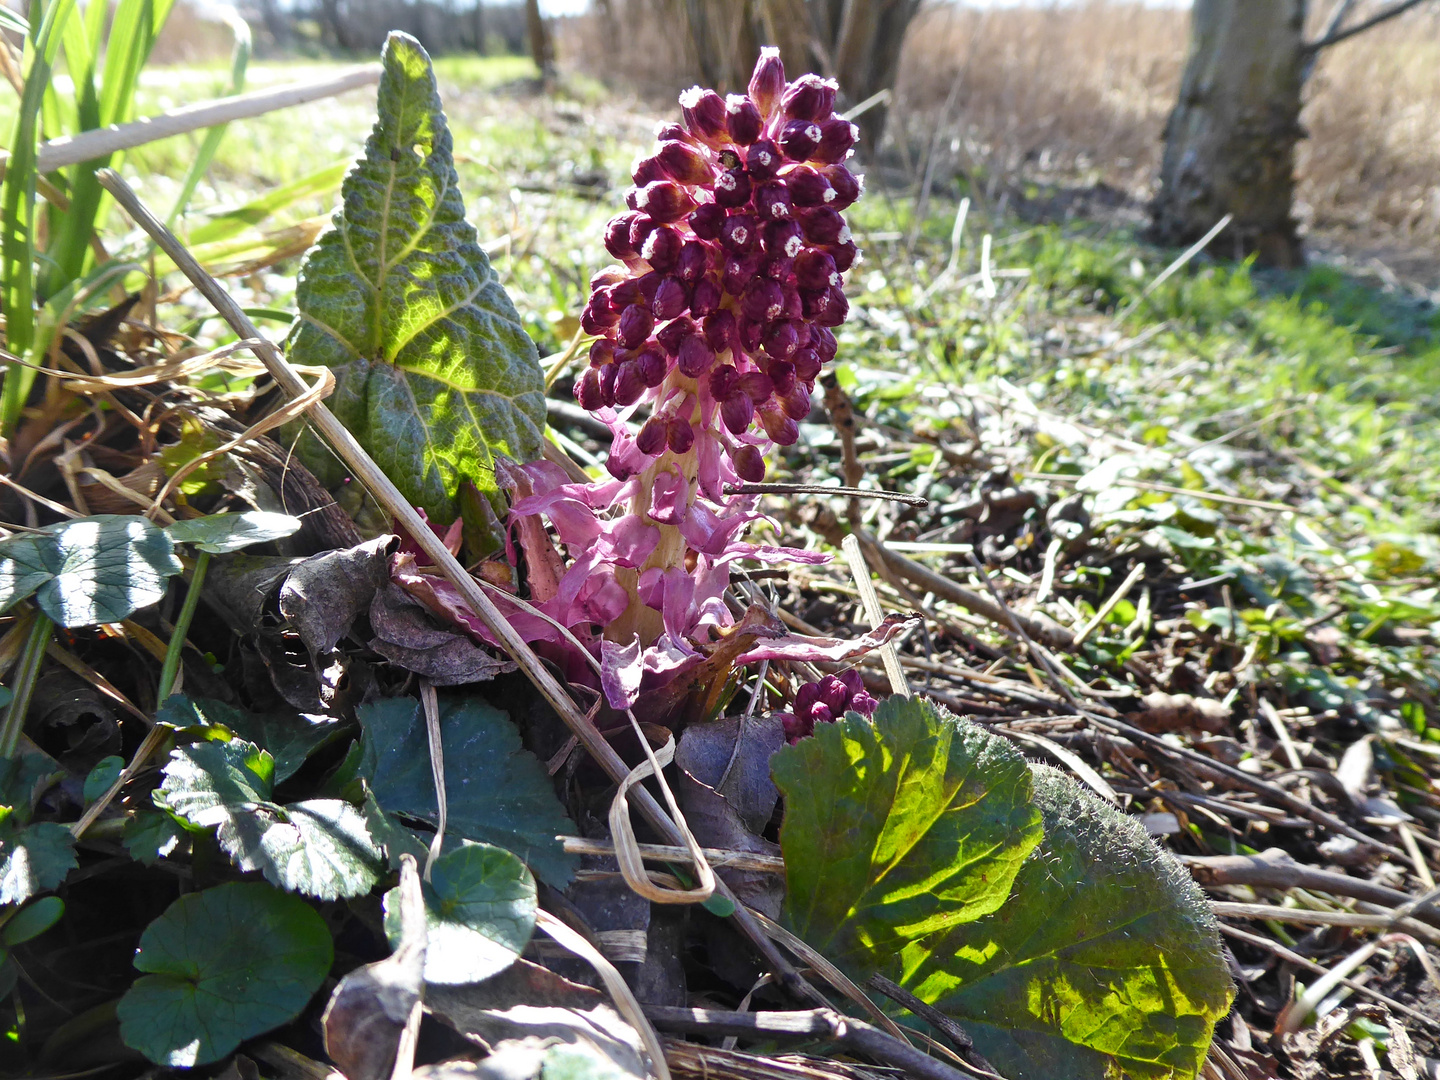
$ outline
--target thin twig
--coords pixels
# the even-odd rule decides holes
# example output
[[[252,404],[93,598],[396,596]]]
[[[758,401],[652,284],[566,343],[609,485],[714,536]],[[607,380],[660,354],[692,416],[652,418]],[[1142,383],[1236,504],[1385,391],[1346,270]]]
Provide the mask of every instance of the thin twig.
[[[842,546],[868,618],[873,628],[878,629],[885,620],[871,576],[871,572],[854,534],[849,534],[844,539]],[[879,650],[894,694],[904,697],[910,697],[910,690],[899,662],[897,652],[893,643],[887,642]]]
[[[443,752],[443,745],[437,696],[434,685],[428,678],[419,679],[420,696],[426,724],[428,748],[437,803],[437,826],[428,851],[422,877],[426,882],[430,882],[433,863],[442,851],[448,816],[448,797]]]
[[[1393,5],[1377,13],[1373,16],[1344,30],[1337,30],[1323,36],[1319,40],[1303,45],[1302,50],[1307,53],[1314,53],[1360,34],[1417,6],[1425,0],[1401,0]]]
[[[745,483],[726,487],[726,493],[744,495],[795,494],[835,495],[863,499],[872,499],[898,502],[919,508],[929,507],[929,499],[905,493],[873,489],[816,484],[764,483]]]

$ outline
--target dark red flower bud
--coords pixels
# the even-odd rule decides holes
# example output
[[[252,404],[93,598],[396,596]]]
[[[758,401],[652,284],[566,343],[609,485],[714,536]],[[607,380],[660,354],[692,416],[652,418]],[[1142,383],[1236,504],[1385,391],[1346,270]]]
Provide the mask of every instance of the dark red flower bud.
[[[808,416],[810,409],[810,393],[805,384],[797,381],[790,391],[778,397],[782,408],[787,415],[798,422]]]
[[[842,290],[838,287],[832,287],[826,294],[826,300],[822,310],[817,313],[814,320],[818,325],[825,327],[833,327],[842,324],[848,316],[849,310],[849,302]]]
[[[758,241],[759,224],[753,215],[742,213],[733,213],[727,217],[721,233],[720,243],[730,254],[747,254],[756,247]]]
[[[707,185],[713,180],[714,170],[704,154],[694,146],[684,142],[672,141],[663,144],[653,159],[664,175],[681,183],[693,185]]]
[[[638,304],[633,304],[625,309],[620,316],[617,329],[618,341],[627,348],[636,348],[646,341],[654,327],[654,319],[650,311]]]
[[[693,291],[690,313],[695,318],[703,318],[718,310],[722,297],[720,286],[711,275],[707,275],[696,283]]]
[[[782,129],[778,142],[781,150],[786,158],[796,161],[807,161],[817,148],[822,134],[820,127],[811,120],[789,120]],[[638,205],[642,209],[646,208],[643,199]]]
[[[722,401],[732,395],[740,378],[739,374],[732,365],[721,365],[712,370],[707,381],[710,394],[716,401]]]
[[[817,327],[813,330],[810,344],[815,350],[822,363],[832,361],[838,352],[838,345],[834,333],[829,328]]]
[[[790,320],[798,320],[802,318],[803,306],[799,290],[792,286],[782,287],[782,309],[779,317]]]
[[[693,378],[697,378],[712,367],[716,359],[716,354],[702,334],[690,334],[682,341],[677,356],[677,366],[683,375]]]
[[[594,411],[603,407],[604,403],[600,385],[600,372],[594,368],[588,368],[577,383],[575,389],[575,396],[581,407],[588,411]]]
[[[772,360],[766,365],[766,371],[772,382],[776,394],[784,394],[795,384],[795,366],[790,360]]]
[[[748,318],[742,315],[736,322],[736,329],[737,339],[743,349],[747,352],[753,353],[759,349],[763,335],[765,324]]]
[[[702,240],[713,240],[718,238],[726,216],[723,208],[714,202],[700,205],[690,216],[689,223],[696,236]]]
[[[672,222],[691,213],[696,207],[695,201],[687,189],[673,181],[661,180],[650,183],[639,189],[636,208],[650,215],[656,222],[665,223]]]
[[[688,317],[680,317],[674,319],[656,333],[656,339],[667,355],[673,356],[677,354],[680,346],[686,336],[697,332],[697,328],[694,322]]]
[[[793,713],[789,712],[779,712],[773,714],[773,718],[779,718],[782,722],[782,732],[789,745],[796,745],[800,740],[813,734],[813,727]]]
[[[669,178],[668,172],[657,157],[653,156],[637,158],[632,167],[632,179],[637,188],[642,188],[652,182]]]
[[[604,288],[611,288],[628,279],[629,273],[625,268],[612,265],[601,269],[592,275],[589,284],[592,291]]]
[[[785,89],[786,81],[783,65],[777,48],[765,47],[760,50],[760,54],[748,85],[748,95],[757,106],[762,115],[768,116],[774,109]]]
[[[632,187],[625,192],[625,202],[630,211],[638,211],[638,188]]]
[[[726,98],[727,127],[730,137],[735,143],[748,146],[760,136],[764,122],[759,109],[748,96],[731,94]]]
[[[797,284],[801,289],[816,290],[827,289],[833,285],[840,285],[840,277],[833,258],[824,250],[811,248],[801,252],[795,259],[795,271]]]
[[[664,356],[660,351],[654,348],[647,347],[636,356],[634,361],[647,388],[657,387],[664,379],[667,373],[668,366]]]
[[[602,336],[592,343],[589,350],[589,363],[592,368],[599,368],[613,362],[615,357],[614,343],[608,338]]]
[[[694,136],[704,142],[713,146],[723,141],[727,133],[725,123],[726,113],[724,100],[714,91],[695,86],[681,93],[679,100],[687,127]]]
[[[601,398],[604,406],[611,406],[615,404],[615,389],[616,377],[620,364],[611,364],[599,370],[599,383]]]
[[[736,169],[722,171],[716,178],[713,190],[716,205],[725,208],[741,207],[750,201],[752,191],[751,178],[743,171]]]
[[[828,204],[833,208],[839,210],[851,205],[863,191],[863,182],[842,164],[831,164],[820,170],[822,175],[835,193],[835,198]]]
[[[787,86],[780,100],[780,111],[788,118],[809,121],[818,121],[827,118],[833,110],[836,90],[836,84],[819,76],[808,73],[802,75]]]
[[[580,320],[582,328],[586,334],[600,335],[618,322],[619,316],[610,309],[608,301],[608,290],[601,290],[592,295],[582,312]]]
[[[639,399],[646,388],[645,380],[638,364],[632,360],[618,364],[614,391],[615,403],[622,407],[630,405]]]
[[[774,385],[769,375],[759,371],[752,371],[740,376],[737,384],[738,388],[749,396],[753,404],[758,405],[769,399],[774,391]]]
[[[794,385],[813,385],[821,370],[822,365],[821,358],[813,347],[799,349],[791,358],[794,368]],[[783,395],[789,393],[790,388],[781,389],[777,387],[777,393]]]
[[[797,713],[802,716],[807,716],[820,697],[820,689],[818,683],[803,683],[797,691],[794,702],[794,706]]]
[[[731,310],[723,309],[706,316],[703,321],[703,331],[705,340],[716,354],[732,349],[736,339],[736,320]]]
[[[725,292],[732,295],[740,295],[755,276],[758,270],[759,260],[753,256],[730,256],[726,261],[722,273],[721,284]]]
[[[672,122],[662,121],[656,125],[654,134],[656,141],[662,143],[670,141],[677,141],[693,143],[693,138],[683,125]]]
[[[766,256],[762,259],[759,270],[761,275],[783,285],[794,285],[794,260],[782,255]]]
[[[772,140],[762,139],[753,144],[746,153],[745,173],[755,182],[772,178],[777,175],[782,162],[780,150]]]
[[[736,390],[721,402],[720,411],[722,420],[726,428],[734,434],[742,434],[753,420],[754,404],[750,397],[741,390]]]
[[[808,207],[822,205],[833,202],[836,196],[829,183],[819,171],[807,165],[800,165],[787,174],[784,181],[788,188],[793,206]]]
[[[633,253],[638,254],[644,243],[656,226],[656,222],[649,215],[636,212],[630,215],[629,236],[629,243]]]
[[[672,452],[678,454],[686,454],[694,444],[694,432],[688,420],[676,417],[669,420],[667,426],[667,445]]]
[[[847,240],[842,243],[828,245],[826,250],[834,260],[837,272],[843,273],[851,268],[859,256],[859,250],[852,240]]]
[[[795,324],[787,320],[778,320],[769,326],[765,333],[762,343],[766,353],[771,357],[780,360],[787,359],[794,354],[799,346],[799,337]]]
[[[657,320],[670,320],[682,315],[689,306],[690,300],[688,289],[680,279],[672,276],[664,279],[660,284],[651,305],[651,310]]]
[[[659,416],[652,416],[642,427],[636,438],[636,447],[641,453],[652,457],[660,453],[665,447],[668,423]]]
[[[770,221],[763,227],[761,241],[763,251],[769,256],[793,260],[799,256],[803,249],[803,243],[800,226],[796,222],[788,220]]]
[[[635,215],[633,211],[616,216],[607,224],[604,243],[606,249],[614,258],[623,259],[635,257],[636,251],[630,240],[630,232]]]
[[[684,243],[675,262],[675,272],[682,280],[692,284],[699,280],[707,269],[709,258],[707,246],[698,241],[692,240]]]
[[[844,161],[858,140],[859,134],[858,126],[846,120],[835,117],[821,123],[821,139],[811,158],[831,164]]]
[[[757,185],[754,191],[754,203],[756,212],[762,219],[773,220],[782,220],[790,218],[792,214],[792,207],[789,190],[783,181],[773,180]]]
[[[809,209],[803,212],[799,219],[806,238],[810,243],[824,245],[839,243],[843,232],[848,240],[848,231],[843,217],[834,208],[822,206]]]
[[[609,294],[609,305],[615,312],[623,312],[624,308],[633,303],[641,303],[645,302],[638,278],[629,277],[612,287]]]
[[[763,456],[757,447],[749,444],[741,444],[731,454],[731,460],[737,475],[746,482],[757,483],[764,480],[765,470]]]
[[[798,439],[799,430],[797,422],[785,414],[781,408],[771,407],[758,410],[760,421],[769,438],[776,444],[784,446],[793,445]]]
[[[760,277],[751,282],[744,292],[741,303],[741,311],[747,318],[760,322],[767,322],[780,316],[784,305],[783,289],[775,282]]]
[[[675,265],[685,241],[679,231],[670,226],[659,226],[652,231],[645,241],[640,251],[641,257],[649,263],[654,270],[664,273],[672,269]]]

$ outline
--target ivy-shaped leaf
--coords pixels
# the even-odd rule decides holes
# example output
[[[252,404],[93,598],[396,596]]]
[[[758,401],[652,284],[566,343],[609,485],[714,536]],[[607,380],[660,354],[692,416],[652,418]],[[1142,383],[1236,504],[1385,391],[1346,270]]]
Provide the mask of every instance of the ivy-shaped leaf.
[[[77,627],[119,621],[138,609],[157,602],[164,596],[168,578],[182,571],[169,536],[149,521],[137,516],[103,515],[67,521],[36,532],[13,536],[0,543],[0,612],[33,594],[40,609],[60,626]]]
[[[242,870],[260,870],[268,881],[287,889],[326,900],[363,895],[375,885],[382,865],[382,853],[370,834],[363,813],[339,799],[316,799],[282,806],[273,801],[274,763],[269,754],[239,738],[224,742],[197,742],[174,750],[164,770],[164,781],[154,795],[156,805],[199,827],[216,827],[219,844]]]
[[[884,965],[905,943],[996,910],[1006,900],[1016,873],[1041,836],[1040,815],[1031,803],[1032,785],[1027,762],[1007,741],[940,712],[928,702],[895,697],[881,704],[872,722],[853,714],[838,723],[817,725],[814,735],[772,755],[770,768],[787,806],[781,834],[787,881],[784,917],[797,934],[839,964],[872,969]]]
[[[7,808],[3,808],[6,816],[0,824],[0,905],[19,904],[40,893],[57,888],[77,863],[74,847],[74,838],[69,829],[52,822],[33,823],[23,828],[15,828],[13,816]]]
[[[506,714],[479,700],[440,698],[440,724],[446,775],[448,835],[497,845],[517,854],[543,882],[562,889],[572,877],[576,859],[566,854],[557,836],[576,832],[555,795],[552,782],[538,758],[523,749],[519,733]],[[364,735],[361,769],[379,806],[388,812],[437,822],[438,814],[425,720],[418,700],[396,697],[364,705],[357,711]]]
[[[535,882],[522,862],[509,851],[486,844],[467,843],[436,858],[430,869],[430,879],[422,884],[426,909],[428,938],[423,975],[427,983],[446,984],[477,983],[501,972],[515,961],[531,938],[536,920],[537,898]],[[397,887],[385,895],[385,930],[392,947],[399,947],[400,933]]]
[[[396,31],[385,43],[377,122],[360,161],[345,180],[334,226],[308,255],[297,282],[298,319],[289,344],[292,362],[330,366],[337,384],[327,404],[413,504],[423,507],[433,521],[450,522],[457,517],[457,492],[465,480],[498,499],[492,464],[496,453],[524,462],[539,455],[545,416],[543,380],[535,348],[467,222],[452,159],[452,144],[427,54],[415,39]],[[323,479],[337,479],[330,456],[308,434],[301,453]]]
[[[198,518],[176,521],[164,529],[174,543],[186,543],[210,554],[228,554],[252,545],[276,540],[292,535],[302,527],[302,522],[297,518],[282,514],[259,511],[246,511],[238,513],[210,515]]]
[[[1118,1075],[1140,1078],[1192,1078],[1203,1063],[1216,1021],[1227,1012],[1233,993],[1215,922],[1205,898],[1178,862],[1157,848],[1134,819],[1115,812],[1055,769],[1035,766],[1035,799],[1044,816],[1045,840],[1020,870],[1010,900],[998,912],[907,947],[899,965],[904,986],[961,1022],[996,1069],[1013,1080],[1039,1080],[1062,1076],[1075,1080],[1105,1080]]]
[[[220,1060],[243,1041],[287,1023],[299,1014],[323,981],[333,960],[333,945],[325,921],[305,902],[257,882],[237,882],[182,896],[143,931],[134,966],[144,973],[121,999],[118,1010],[122,1040],[158,1065],[187,1068]]]

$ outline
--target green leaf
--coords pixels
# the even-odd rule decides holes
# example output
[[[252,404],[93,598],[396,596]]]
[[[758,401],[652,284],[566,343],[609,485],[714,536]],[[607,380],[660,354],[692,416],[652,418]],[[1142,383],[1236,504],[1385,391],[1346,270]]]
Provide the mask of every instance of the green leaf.
[[[254,544],[267,542],[293,535],[302,527],[302,521],[287,515],[258,511],[247,511],[242,513],[211,515],[195,519],[176,521],[164,530],[174,543],[185,543],[212,554],[228,554]]]
[[[300,1013],[324,980],[334,957],[330,934],[324,920],[304,902],[257,882],[238,882],[182,896],[143,931],[134,966],[144,973],[122,998],[117,1009],[123,1042],[157,1064],[171,1067],[186,1067],[218,1061],[245,1040],[287,1023]]]
[[[1020,870],[1009,902],[994,914],[908,946],[900,958],[901,982],[917,996],[959,1020],[997,1069],[1012,1080],[1034,1080],[1062,1076],[1076,1080],[1105,1080],[1118,1075],[1149,1078],[1194,1077],[1203,1062],[1216,1020],[1227,1012],[1233,993],[1214,921],[1205,898],[1177,862],[1157,848],[1136,821],[1114,811],[1054,769],[1034,767],[1036,802],[1044,816],[1045,840]]]
[[[576,833],[555,795],[552,782],[539,761],[521,746],[520,735],[506,714],[480,701],[442,697],[440,723],[445,765],[449,835],[495,844],[516,853],[545,883],[562,889],[571,878],[577,859],[566,854],[557,836]],[[364,705],[357,712],[364,732],[362,770],[379,805],[388,812],[437,822],[438,816],[424,715],[418,702],[410,698],[392,698]]]
[[[198,742],[175,750],[163,771],[165,779],[154,796],[155,804],[200,827],[216,827],[219,844],[242,870],[259,870],[270,882],[289,890],[328,900],[367,894],[379,877],[382,855],[360,811],[340,799],[318,799],[282,806],[272,801],[274,766],[269,754],[239,738],[226,742]]]
[[[34,823],[22,829],[13,829],[13,818],[0,825],[0,905],[23,903],[38,894],[58,887],[71,869],[77,865],[73,836],[68,828],[52,822]]]
[[[333,367],[338,382],[327,404],[413,504],[423,507],[433,521],[449,522],[457,518],[457,491],[467,479],[494,499],[499,497],[492,470],[495,453],[523,462],[539,456],[545,419],[543,380],[535,348],[466,219],[452,159],[452,145],[427,54],[413,38],[392,32],[383,51],[377,122],[362,158],[342,185],[342,204],[329,231],[307,257],[296,286],[299,315],[290,339],[291,360]],[[335,468],[313,437],[306,435],[306,460],[324,476]]]
[[[184,829],[174,815],[157,809],[141,808],[125,824],[122,840],[127,851],[135,860],[147,866],[153,866],[161,858],[173,853],[184,834]]]
[[[261,714],[251,713],[219,701],[176,694],[167,698],[157,713],[157,721],[179,728],[195,726],[221,727],[264,749],[273,759],[274,783],[279,784],[290,778],[311,754],[335,733],[339,722],[323,717],[312,717],[291,711]]]
[[[86,626],[121,620],[137,609],[158,602],[164,595],[168,578],[182,571],[169,536],[145,519],[137,516],[104,515],[75,519],[0,542],[0,611],[34,593],[42,611],[64,628]]]
[[[64,915],[65,903],[58,897],[51,896],[39,899],[25,907],[4,924],[0,937],[7,949],[34,939],[49,929]]]
[[[533,935],[537,904],[535,882],[524,865],[514,854],[492,845],[467,843],[438,857],[430,868],[430,880],[423,884],[428,936],[424,975],[427,983],[456,984],[480,982],[511,966]],[[393,949],[400,943],[398,887],[385,895],[385,930]]]
[[[107,791],[119,777],[124,768],[125,762],[121,757],[113,755],[101,759],[92,769],[87,776],[83,788],[83,799],[87,805],[92,803]]]
[[[872,722],[853,714],[835,724],[818,724],[814,735],[771,756],[772,776],[785,797],[786,813],[780,836],[786,867],[787,888],[784,917],[794,931],[841,966],[881,968],[905,943],[992,912],[1005,902],[1017,871],[1041,837],[1040,814],[1031,803],[1032,781],[1025,760],[1007,741],[920,700],[892,697],[879,707]]]

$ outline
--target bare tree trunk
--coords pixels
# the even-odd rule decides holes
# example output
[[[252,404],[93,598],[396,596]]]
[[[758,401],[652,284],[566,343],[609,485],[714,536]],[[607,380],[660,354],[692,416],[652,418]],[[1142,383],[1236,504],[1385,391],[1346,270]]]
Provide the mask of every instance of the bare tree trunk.
[[[833,51],[835,73],[842,91],[853,105],[895,85],[899,57],[905,33],[920,5],[920,0],[846,0]],[[888,111],[884,105],[872,107],[858,118],[862,133],[862,145],[872,154],[878,149]]]
[[[484,55],[486,51],[486,40],[485,7],[483,0],[475,0],[472,12],[472,31],[474,38],[474,49],[477,54]]]
[[[1280,266],[1297,266],[1304,258],[1292,214],[1296,144],[1304,133],[1299,122],[1305,53],[1301,37],[1305,0],[1196,0],[1193,10],[1190,51],[1177,104],[1166,127],[1160,191],[1152,208],[1152,238],[1176,246],[1196,241],[1228,213],[1235,219],[1217,242],[1223,252],[1227,236],[1236,254],[1257,253],[1263,261]]]
[[[788,71],[798,73],[812,69],[811,55],[814,36],[805,0],[759,0],[758,7],[766,38],[780,50],[782,61]]]
[[[544,82],[549,83],[554,77],[554,55],[549,33],[539,8],[539,0],[526,0],[526,20],[531,54]]]

